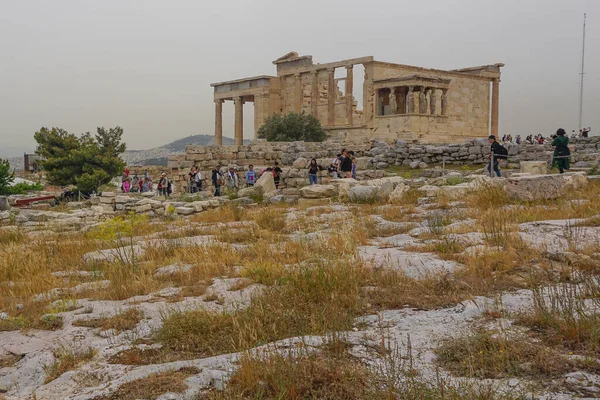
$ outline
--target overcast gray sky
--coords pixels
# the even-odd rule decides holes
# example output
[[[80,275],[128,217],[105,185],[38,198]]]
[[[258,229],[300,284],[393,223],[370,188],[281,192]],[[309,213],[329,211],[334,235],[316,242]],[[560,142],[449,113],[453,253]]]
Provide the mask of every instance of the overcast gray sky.
[[[191,134],[214,134],[214,106],[210,83],[256,75],[276,73],[271,61],[290,51],[312,55],[316,63],[372,55],[378,60],[443,69],[449,69],[501,62],[505,63],[501,86],[500,132],[505,133],[550,133],[558,128],[575,129],[578,121],[579,77],[583,13],[588,12],[584,121],[594,132],[600,130],[600,0],[301,0],[149,0],[145,1],[117,0],[87,1],[75,0],[0,0],[0,156],[19,155],[22,151],[35,149],[33,133],[43,126],[57,126],[77,133],[120,124],[129,149],[151,148]],[[232,137],[234,105],[227,103],[224,108],[224,134]],[[245,105],[245,138],[252,137],[252,104]]]

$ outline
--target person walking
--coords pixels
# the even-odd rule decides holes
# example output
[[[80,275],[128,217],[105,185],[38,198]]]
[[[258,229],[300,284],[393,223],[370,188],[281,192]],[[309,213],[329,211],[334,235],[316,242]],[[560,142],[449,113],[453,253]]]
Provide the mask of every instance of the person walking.
[[[236,192],[239,187],[239,178],[237,174],[237,170],[233,167],[230,167],[226,177],[228,190],[231,192]]]
[[[192,166],[189,173],[188,174],[188,189],[189,193],[194,193],[196,192],[195,187],[196,167],[194,166]]]
[[[322,171],[322,166],[318,165],[318,164],[315,158],[312,158],[310,162],[307,167],[308,171],[309,183],[309,185],[318,184],[318,173],[321,169]]]
[[[505,148],[501,144],[496,141],[496,137],[493,135],[488,136],[488,140],[491,146],[490,149],[491,152],[490,157],[490,161],[487,168],[489,176],[491,173],[492,168],[499,178],[502,176],[501,172],[499,169],[499,159],[503,159],[500,157],[504,156]],[[493,160],[493,165],[491,164]]]
[[[345,149],[344,148],[343,154],[342,152],[344,158],[343,159],[341,163],[340,168],[342,175],[345,178],[351,178],[352,176],[352,160],[350,157],[349,151]]]
[[[256,174],[254,170],[253,171],[253,166],[252,164],[248,166],[248,171],[246,171],[245,175],[246,183],[248,187],[254,186],[254,185],[256,181]]]
[[[555,167],[559,169],[559,173],[563,174],[565,170],[570,170],[570,160],[569,162],[570,151],[568,146],[569,144],[569,140],[564,129],[563,128],[559,128],[556,133],[556,136],[553,141],[551,145],[555,147],[554,151],[552,167]]]
[[[212,181],[213,185],[215,188],[214,196],[216,197],[221,196],[220,189],[220,188],[223,183],[222,175],[221,174],[220,169],[220,165],[217,165],[212,171]]]
[[[276,189],[278,189],[280,184],[281,175],[283,172],[283,170],[279,167],[279,163],[277,162],[278,161],[274,162],[274,167],[273,167],[271,172],[272,172]]]
[[[166,175],[167,174],[163,172],[160,177],[159,180],[157,188],[158,190],[158,194],[160,195],[164,195],[166,199],[168,196],[168,180]]]
[[[195,182],[194,180],[195,186],[195,191],[198,192],[202,191],[202,175],[198,167],[196,167]]]

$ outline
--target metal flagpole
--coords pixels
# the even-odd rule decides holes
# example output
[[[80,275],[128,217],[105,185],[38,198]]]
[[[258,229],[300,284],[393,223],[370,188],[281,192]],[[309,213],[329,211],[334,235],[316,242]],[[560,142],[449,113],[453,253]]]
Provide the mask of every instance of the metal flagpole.
[[[584,71],[585,53],[585,42],[586,20],[586,15],[584,12],[583,33],[582,58],[581,62],[580,83],[580,90],[579,113],[579,129],[582,130],[582,123],[583,101],[584,76],[585,73]]]

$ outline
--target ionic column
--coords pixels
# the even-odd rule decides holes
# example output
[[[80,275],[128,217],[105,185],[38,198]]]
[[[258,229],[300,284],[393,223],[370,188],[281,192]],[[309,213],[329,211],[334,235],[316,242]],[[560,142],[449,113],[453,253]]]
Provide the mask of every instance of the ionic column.
[[[407,113],[412,115],[415,111],[415,106],[414,102],[415,98],[414,93],[414,86],[410,86],[408,87],[407,98]]]
[[[222,107],[224,100],[214,100],[215,104],[215,137],[214,142],[216,146],[222,146]]]
[[[335,68],[330,68],[326,71],[328,71],[328,108],[327,125],[331,126],[335,125],[335,108],[336,94],[337,96],[335,85]]]
[[[300,113],[302,108],[303,98],[301,76],[299,73],[294,75],[295,81],[295,89],[296,93],[295,100],[294,109],[296,113]]]
[[[234,145],[243,145],[243,105],[244,103],[241,97],[234,97],[235,113],[234,137]]]
[[[318,106],[319,99],[318,76],[318,71],[311,71],[311,114],[316,118],[318,118]]]
[[[265,116],[265,102],[267,98],[267,94],[262,93],[254,96],[254,131],[256,136],[257,132],[264,122]]]
[[[496,136],[498,135],[499,115],[499,86],[500,80],[495,78],[492,82],[492,96],[491,119],[491,134]]]
[[[353,65],[349,65],[351,66],[346,66],[346,70],[347,74],[345,84],[345,89],[346,111],[346,121],[348,125],[352,125],[353,121]]]

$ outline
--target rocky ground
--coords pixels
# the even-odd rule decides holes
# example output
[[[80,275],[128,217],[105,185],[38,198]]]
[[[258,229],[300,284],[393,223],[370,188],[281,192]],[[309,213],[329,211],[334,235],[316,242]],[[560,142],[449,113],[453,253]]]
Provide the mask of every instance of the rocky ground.
[[[390,177],[359,182],[348,180],[299,189],[275,190],[271,180],[230,198],[162,199],[106,194],[90,202],[57,209],[5,211],[0,214],[0,392],[0,399],[231,399],[238,398],[425,399],[559,399],[600,397],[600,320],[596,309],[600,292],[600,183],[581,174],[542,176],[522,175],[503,180],[457,174],[452,177],[421,179]]]

